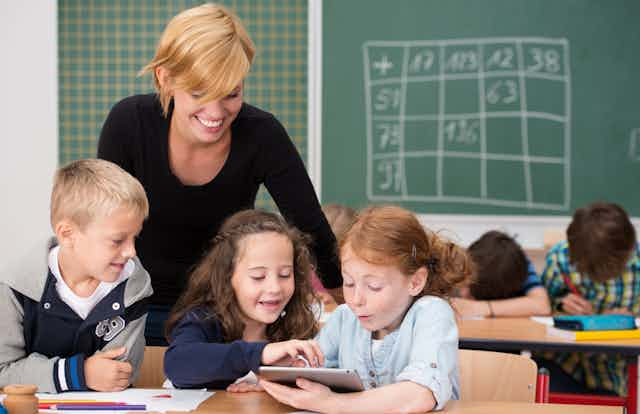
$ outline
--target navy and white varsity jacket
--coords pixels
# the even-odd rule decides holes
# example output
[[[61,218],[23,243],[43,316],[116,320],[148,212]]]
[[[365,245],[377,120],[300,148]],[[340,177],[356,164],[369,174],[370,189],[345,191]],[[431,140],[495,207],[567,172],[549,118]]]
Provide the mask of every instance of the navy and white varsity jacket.
[[[0,273],[0,387],[13,383],[36,384],[39,392],[87,391],[84,373],[84,360],[98,351],[104,351],[124,346],[127,352],[118,359],[130,362],[135,370],[130,381],[135,379],[144,354],[144,329],[149,298],[152,293],[150,277],[137,258],[132,259],[135,265],[133,273],[99,302],[83,321],[58,295],[55,285],[57,281],[48,268],[46,247],[40,245],[27,260],[20,260]]]

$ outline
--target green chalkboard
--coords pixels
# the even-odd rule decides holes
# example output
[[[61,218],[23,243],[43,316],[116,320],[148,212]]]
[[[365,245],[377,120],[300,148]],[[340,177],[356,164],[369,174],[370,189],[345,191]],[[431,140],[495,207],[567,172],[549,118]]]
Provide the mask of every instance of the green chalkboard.
[[[428,1],[324,0],[322,46],[322,202],[339,202],[356,207],[379,202],[397,203],[421,213],[563,215],[597,199],[621,203],[634,216],[640,216],[640,2],[634,1],[436,0]]]

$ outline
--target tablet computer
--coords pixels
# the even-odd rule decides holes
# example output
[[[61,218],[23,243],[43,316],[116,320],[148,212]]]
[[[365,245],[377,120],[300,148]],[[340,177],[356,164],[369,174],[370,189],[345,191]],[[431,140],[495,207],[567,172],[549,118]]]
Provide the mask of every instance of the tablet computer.
[[[352,369],[324,368],[306,368],[290,367],[268,366],[260,366],[258,375],[270,381],[295,386],[296,378],[301,377],[330,387],[333,391],[340,392],[351,392],[365,390],[360,378],[356,371]]]

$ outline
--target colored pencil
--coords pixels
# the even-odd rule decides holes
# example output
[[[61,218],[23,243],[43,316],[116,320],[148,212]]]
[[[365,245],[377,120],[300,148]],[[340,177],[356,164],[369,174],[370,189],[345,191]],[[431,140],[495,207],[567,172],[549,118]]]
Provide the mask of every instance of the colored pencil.
[[[110,406],[115,405],[126,405],[126,403],[117,402],[101,401],[89,401],[83,402],[69,401],[59,400],[54,402],[39,402],[38,406],[40,410],[41,409],[52,409],[51,406],[62,405],[79,405],[102,406],[106,405]]]
[[[582,297],[582,296],[579,292],[575,286],[571,281],[568,275],[567,275],[563,273],[563,278],[565,282],[565,283],[571,292],[572,293],[580,297]]]
[[[112,411],[116,410],[127,411],[142,411],[146,410],[146,405],[142,404],[143,405],[116,404],[108,405],[91,405],[69,404],[57,404],[52,406],[48,409],[52,410],[73,411],[71,410],[80,411],[78,410],[87,411]]]

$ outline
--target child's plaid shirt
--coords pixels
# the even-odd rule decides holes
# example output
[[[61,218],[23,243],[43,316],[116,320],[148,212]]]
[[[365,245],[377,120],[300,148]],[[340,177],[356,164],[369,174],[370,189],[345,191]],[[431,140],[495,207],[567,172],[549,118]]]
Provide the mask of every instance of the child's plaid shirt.
[[[620,308],[626,308],[636,315],[640,314],[640,245],[636,245],[633,255],[629,261],[623,274],[603,283],[593,281],[588,277],[577,272],[574,266],[569,263],[568,241],[562,241],[555,245],[547,254],[545,269],[541,276],[542,281],[549,294],[553,309],[559,309],[562,298],[571,292],[564,279],[566,275],[582,297],[591,303],[595,313],[601,313],[609,309]],[[586,383],[587,387],[609,390],[615,392],[619,395],[626,395],[627,385],[627,379],[626,360],[619,355],[583,353],[558,353],[546,353],[545,357],[553,360],[578,381]]]

